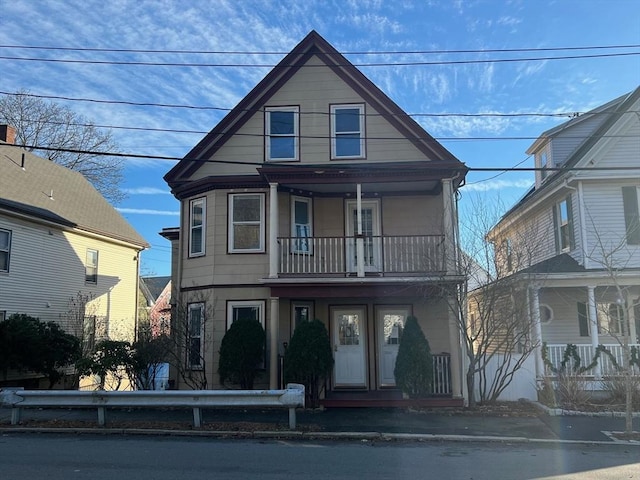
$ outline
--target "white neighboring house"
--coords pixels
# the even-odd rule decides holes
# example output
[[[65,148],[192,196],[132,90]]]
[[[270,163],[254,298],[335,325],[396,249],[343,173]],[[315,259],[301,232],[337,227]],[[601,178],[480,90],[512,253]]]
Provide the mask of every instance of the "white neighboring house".
[[[505,264],[518,264],[512,257],[517,250],[522,231],[535,232],[535,247],[530,263],[513,271],[529,286],[524,291],[528,298],[534,335],[547,349],[549,362],[556,368],[560,366],[567,344],[575,344],[583,366],[592,363],[598,345],[605,345],[621,364],[623,335],[626,329],[631,345],[640,342],[640,128],[640,88],[541,134],[526,153],[535,156],[536,173],[535,186],[505,214],[489,234]],[[596,379],[615,372],[615,365],[607,355],[602,355],[598,366],[585,373],[587,377]],[[552,371],[539,348],[535,360],[535,375],[539,379]]]
[[[82,175],[31,153],[15,145],[15,131],[11,126],[2,125],[0,132],[0,322],[15,313],[23,313],[47,321],[57,321],[69,331],[73,329],[70,312],[74,310],[69,301],[79,295],[92,298],[84,310],[85,328],[94,341],[102,337],[132,340],[136,332],[139,260],[141,251],[149,245]],[[38,379],[9,371],[6,377],[0,371],[0,383],[38,387]]]

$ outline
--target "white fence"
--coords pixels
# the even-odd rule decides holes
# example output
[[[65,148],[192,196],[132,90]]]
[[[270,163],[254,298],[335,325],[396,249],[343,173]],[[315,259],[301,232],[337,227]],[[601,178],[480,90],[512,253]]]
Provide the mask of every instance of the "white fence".
[[[524,362],[521,368],[515,372],[514,376],[511,382],[500,395],[498,401],[516,401],[520,399],[537,400],[537,395],[535,365],[535,359],[534,355],[530,355]],[[504,356],[500,354],[496,354],[488,363],[486,370],[486,383],[494,382],[497,369],[504,364]],[[476,398],[479,398],[479,380],[476,375],[475,384],[475,392]],[[515,354],[512,363],[519,359],[519,354]]]
[[[45,390],[8,390],[0,391],[0,405],[12,407],[12,426],[20,422],[21,409],[30,407],[37,408],[55,407],[68,408],[97,408],[99,425],[106,426],[106,408],[153,408],[180,407],[193,409],[193,426],[198,429],[202,424],[201,408],[232,407],[280,407],[289,409],[289,426],[292,430],[296,428],[296,408],[305,406],[305,390],[303,385],[295,384],[288,384],[285,390],[204,390],[182,391],[67,391]]]

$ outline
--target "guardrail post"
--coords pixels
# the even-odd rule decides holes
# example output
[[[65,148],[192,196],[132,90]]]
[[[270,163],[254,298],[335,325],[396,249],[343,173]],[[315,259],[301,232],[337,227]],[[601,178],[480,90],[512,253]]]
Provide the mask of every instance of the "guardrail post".
[[[97,411],[98,417],[98,425],[103,427],[106,426],[106,408],[104,407],[98,407]]]
[[[289,426],[290,430],[295,430],[296,428],[296,408],[294,407],[290,407],[289,410]]]
[[[21,408],[17,407],[13,407],[15,408],[12,408],[11,419],[11,423],[12,425],[16,425],[20,422],[21,416]]]
[[[194,406],[193,411],[194,428],[200,428],[202,423],[201,410],[199,407],[195,407]]]

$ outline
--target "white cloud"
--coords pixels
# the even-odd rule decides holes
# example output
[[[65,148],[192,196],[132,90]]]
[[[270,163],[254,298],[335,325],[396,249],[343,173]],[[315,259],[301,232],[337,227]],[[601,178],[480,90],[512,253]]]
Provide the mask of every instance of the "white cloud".
[[[171,195],[170,191],[154,187],[137,187],[135,188],[127,188],[123,189],[124,193],[131,195],[155,195],[159,194],[164,195]]]
[[[479,181],[464,185],[463,189],[467,191],[479,191],[484,192],[494,190],[500,190],[508,188],[527,189],[532,186],[532,181],[527,179],[521,179],[519,180],[495,180]]]
[[[181,215],[179,211],[158,210],[148,209],[124,208],[116,208],[120,213],[125,214],[155,215],[177,216]]]

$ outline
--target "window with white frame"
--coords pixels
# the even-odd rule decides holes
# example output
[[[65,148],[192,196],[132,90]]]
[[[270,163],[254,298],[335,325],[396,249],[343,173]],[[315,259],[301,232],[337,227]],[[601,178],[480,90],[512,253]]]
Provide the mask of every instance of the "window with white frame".
[[[294,238],[292,244],[292,251],[295,253],[312,253],[311,237],[313,236],[312,229],[312,199],[303,197],[292,197],[291,208],[291,224],[292,230],[291,234]]]
[[[292,310],[293,328],[294,330],[302,323],[310,321],[314,319],[313,310],[313,302],[299,302],[297,301],[292,303]]]
[[[6,311],[4,310],[0,310],[0,322],[6,320],[7,316]]]
[[[255,194],[233,194],[229,195],[229,207],[228,216],[229,220],[228,231],[228,250],[232,253],[265,252],[265,215],[264,210],[265,196],[261,193]]]
[[[598,327],[599,333],[607,335],[619,335],[624,333],[623,324],[625,316],[623,306],[616,303],[596,303],[596,308]]]
[[[10,253],[11,247],[11,239],[12,233],[10,230],[0,229],[0,272],[8,272],[9,270]]]
[[[344,158],[365,158],[365,108],[363,104],[352,104],[348,105],[331,105],[331,158],[337,159]]]
[[[548,155],[546,151],[542,151],[539,155],[539,161],[541,170],[540,171],[541,179],[545,179],[548,176],[549,172],[548,170],[549,166],[549,159]]]
[[[573,222],[571,206],[571,196],[568,196],[554,206],[554,224],[556,240],[556,247],[559,252],[564,252],[572,250],[574,248],[573,233]]]
[[[188,305],[187,337],[186,354],[187,364],[191,370],[203,368],[203,364],[204,346],[203,342],[204,338],[205,314],[205,304],[200,302],[194,303]]]
[[[262,300],[249,300],[247,301],[229,301],[227,304],[227,330],[231,326],[234,321],[242,319],[247,319],[259,321],[263,328],[265,328],[265,320],[264,316],[265,302]]]
[[[98,274],[98,251],[91,249],[87,249],[86,253],[85,274],[85,282],[89,284],[97,284]]]
[[[189,207],[189,257],[201,256],[205,254],[205,226],[206,204],[205,198],[190,200]]]
[[[267,160],[280,161],[293,161],[298,160],[299,116],[299,107],[269,107],[265,108],[266,156]]]

